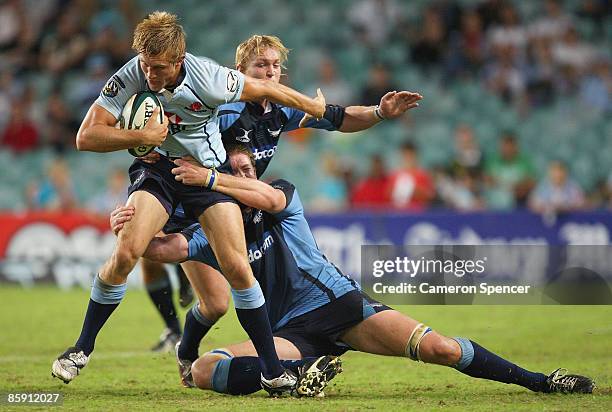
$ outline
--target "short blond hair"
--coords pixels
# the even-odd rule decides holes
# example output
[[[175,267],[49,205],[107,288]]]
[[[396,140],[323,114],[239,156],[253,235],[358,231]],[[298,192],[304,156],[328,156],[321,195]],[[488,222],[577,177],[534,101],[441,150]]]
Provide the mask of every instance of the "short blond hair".
[[[249,62],[262,54],[265,49],[270,48],[275,49],[279,54],[280,63],[283,68],[290,50],[284,46],[282,42],[278,37],[269,35],[254,35],[243,42],[239,44],[236,50],[235,63],[237,68],[239,66],[244,69],[248,66]]]
[[[182,27],[178,22],[178,16],[164,11],[155,11],[149,15],[137,25],[134,31],[133,42],[132,47],[137,53],[149,56],[157,56],[162,55],[173,62],[177,62],[185,55],[186,49],[186,35]]]

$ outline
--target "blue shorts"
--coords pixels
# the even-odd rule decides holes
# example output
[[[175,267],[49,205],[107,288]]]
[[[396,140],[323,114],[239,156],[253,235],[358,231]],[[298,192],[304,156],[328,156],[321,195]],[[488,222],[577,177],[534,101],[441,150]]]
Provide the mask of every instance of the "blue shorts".
[[[131,184],[128,190],[129,195],[136,191],[142,190],[150,193],[156,197],[165,209],[169,216],[172,216],[177,206],[182,203],[185,214],[185,218],[195,222],[208,207],[218,203],[225,202],[237,203],[233,198],[221,193],[197,186],[189,186],[175,180],[175,176],[170,172],[176,165],[168,158],[162,155],[160,160],[153,164],[149,164],[139,159],[135,159],[129,170]],[[229,160],[216,170],[223,172],[229,171]]]
[[[347,293],[323,306],[292,319],[277,331],[273,333],[274,336],[286,339],[295,345],[303,357],[316,357],[326,355],[332,355],[339,356],[352,348],[340,341],[340,336],[349,329],[376,313],[393,309],[374,300],[361,291],[355,290]]]

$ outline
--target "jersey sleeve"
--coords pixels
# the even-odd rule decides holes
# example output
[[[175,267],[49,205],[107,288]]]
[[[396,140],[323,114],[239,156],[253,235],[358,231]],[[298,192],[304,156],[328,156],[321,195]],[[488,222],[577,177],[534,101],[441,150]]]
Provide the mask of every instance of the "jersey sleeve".
[[[344,115],[344,108],[337,106],[327,105],[325,115],[322,119],[318,120],[313,118],[307,121],[304,127],[309,128],[321,129],[331,131],[338,130],[342,123]],[[287,117],[287,122],[282,131],[291,131],[299,128],[299,123],[305,114],[304,112],[293,108],[285,107],[281,109]],[[341,110],[341,115],[337,114]]]
[[[144,79],[140,74],[138,64],[138,57],[135,57],[129,61],[110,78],[105,85],[95,103],[108,111],[118,120],[125,105],[131,96],[142,90],[145,90]]]
[[[188,256],[187,260],[201,262],[210,266],[219,271],[221,270],[217,260],[213,252],[212,248],[199,224],[195,224],[182,231],[182,235],[186,237],[188,241]]]
[[[287,181],[283,179],[278,180],[274,181],[270,184],[273,188],[280,190],[285,194],[286,202],[286,207],[281,211],[273,215],[278,219],[282,220],[290,217],[296,215],[303,213],[303,206],[296,189],[294,185]]]
[[[202,98],[204,102],[215,107],[226,103],[237,102],[240,98],[244,87],[245,77],[243,74],[236,70],[221,66],[209,60],[197,59],[199,60],[197,77],[198,81],[197,94],[202,93]]]

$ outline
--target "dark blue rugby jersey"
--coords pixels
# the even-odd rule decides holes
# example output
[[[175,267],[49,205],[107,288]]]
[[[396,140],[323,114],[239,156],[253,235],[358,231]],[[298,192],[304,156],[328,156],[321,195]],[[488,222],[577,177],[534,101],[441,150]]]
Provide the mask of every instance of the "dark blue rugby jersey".
[[[297,129],[305,113],[296,109],[270,103],[271,110],[264,113],[264,109],[259,103],[247,102],[235,102],[235,103],[220,105],[218,114],[219,126],[222,136],[222,140],[225,147],[232,144],[245,144],[252,150],[256,161],[256,172],[258,178],[263,174],[275,153],[281,133]],[[304,127],[323,129],[333,131],[337,128],[328,120],[324,119],[317,121],[312,118]]]
[[[284,180],[276,180],[271,186],[284,191],[287,201],[287,207],[276,215],[253,209],[246,218],[245,229],[249,261],[255,276],[259,282],[263,291],[272,328],[277,330],[286,324],[289,320],[320,307],[350,291],[360,289],[358,283],[341,273],[319,250],[305,217],[302,204],[294,185]],[[218,263],[202,230],[198,227],[193,234],[189,243],[189,259],[200,261],[220,270]]]

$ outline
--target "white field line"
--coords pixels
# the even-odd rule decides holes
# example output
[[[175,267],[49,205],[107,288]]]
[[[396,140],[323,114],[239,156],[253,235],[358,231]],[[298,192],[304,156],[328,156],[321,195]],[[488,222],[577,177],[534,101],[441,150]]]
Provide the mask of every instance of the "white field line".
[[[127,351],[125,352],[102,352],[93,354],[90,359],[99,359],[103,360],[116,359],[120,359],[136,357],[142,358],[143,357],[155,358],[162,357],[171,356],[171,354],[160,354],[147,351],[135,351],[133,352]],[[24,361],[47,361],[52,362],[57,355],[53,356],[45,355],[10,355],[6,356],[0,356],[0,363],[8,363]]]

